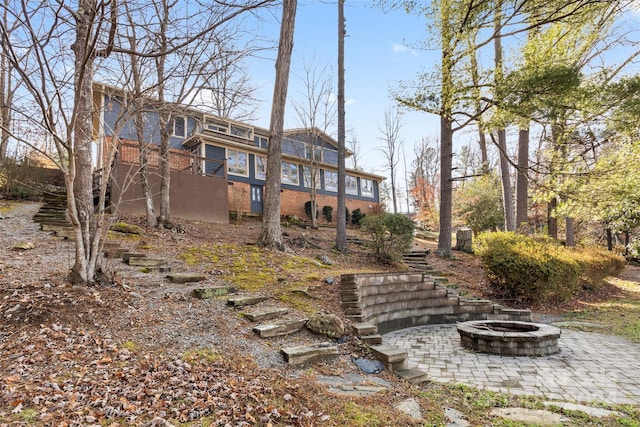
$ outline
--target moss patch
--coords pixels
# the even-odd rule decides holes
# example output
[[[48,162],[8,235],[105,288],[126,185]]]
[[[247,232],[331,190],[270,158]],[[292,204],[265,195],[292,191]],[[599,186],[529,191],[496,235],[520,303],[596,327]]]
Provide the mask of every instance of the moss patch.
[[[188,248],[179,256],[185,263],[192,266],[199,265],[210,266],[225,281],[240,289],[254,291],[267,288],[271,290],[282,289],[288,283],[298,283],[312,271],[320,268],[316,261],[305,257],[286,255],[282,253],[265,250],[255,246],[247,245],[221,244],[213,244]]]
[[[144,230],[141,227],[123,222],[118,222],[110,225],[110,230],[117,232],[129,234],[142,235],[144,234]]]

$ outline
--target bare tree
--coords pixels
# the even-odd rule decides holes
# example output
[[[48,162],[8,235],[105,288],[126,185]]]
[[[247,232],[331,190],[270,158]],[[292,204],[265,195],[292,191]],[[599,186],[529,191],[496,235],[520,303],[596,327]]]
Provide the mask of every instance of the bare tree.
[[[0,27],[1,45],[8,64],[15,70],[24,88],[24,98],[11,104],[13,114],[29,122],[32,126],[42,129],[54,140],[58,156],[51,159],[57,162],[63,172],[67,190],[67,206],[75,237],[75,263],[70,274],[70,280],[75,283],[88,283],[93,281],[96,275],[99,255],[100,238],[103,230],[105,189],[101,188],[97,216],[93,205],[92,130],[93,105],[92,84],[96,59],[108,57],[112,51],[117,22],[117,5],[115,0],[108,2],[81,0],[74,9],[58,4],[24,2],[5,9],[8,19],[16,24],[14,31],[9,33],[5,24]]]
[[[343,252],[347,250],[346,219],[346,174],[345,161],[346,157],[345,136],[345,79],[344,56],[345,19],[344,14],[344,0],[338,0],[338,107],[338,186],[337,201],[336,250]]]
[[[336,115],[336,105],[331,82],[330,68],[326,65],[320,69],[311,63],[305,61],[303,65],[304,73],[301,78],[304,90],[299,99],[293,101],[293,107],[300,127],[304,133],[304,153],[299,153],[301,158],[306,165],[305,176],[306,180],[308,171],[308,183],[311,207],[312,226],[317,229],[317,206],[316,199],[320,170],[320,164],[322,157],[321,135],[330,133],[330,127],[334,126]]]
[[[396,190],[396,172],[398,163],[400,159],[399,150],[402,143],[400,138],[401,120],[400,112],[396,109],[389,109],[385,111],[385,117],[384,128],[378,128],[382,135],[380,138],[385,144],[377,150],[382,151],[386,164],[386,169],[390,172],[391,192],[394,214],[398,212]]]
[[[19,82],[14,77],[13,66],[11,62],[4,53],[4,47],[0,52],[0,167],[7,153],[10,138],[12,115],[11,106],[13,102],[14,96],[19,86]],[[10,1],[4,0],[4,6],[2,14],[2,24],[8,35],[12,33],[15,25],[9,22],[9,15],[8,8]],[[3,37],[0,43],[8,43],[9,37]]]
[[[297,4],[297,0],[283,0],[282,17],[278,53],[276,61],[276,72],[270,124],[270,135],[267,158],[263,220],[261,232],[257,242],[259,246],[281,250],[286,250],[282,237],[280,221],[280,188],[282,160],[281,159],[285,109],[292,52]]]
[[[349,138],[347,141],[351,154],[350,158],[352,163],[352,169],[359,171],[363,169],[360,162],[361,156],[361,142],[358,137],[356,131],[352,128],[349,133]]]

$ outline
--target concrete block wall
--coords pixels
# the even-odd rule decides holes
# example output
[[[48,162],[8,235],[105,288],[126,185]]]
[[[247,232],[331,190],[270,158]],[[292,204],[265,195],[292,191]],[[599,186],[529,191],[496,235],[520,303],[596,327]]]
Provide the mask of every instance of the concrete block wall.
[[[355,322],[366,322],[377,326],[379,332],[384,333],[394,330],[415,326],[431,324],[454,323],[460,321],[496,319],[497,320],[508,320],[531,321],[531,310],[522,310],[506,309],[487,300],[468,300],[459,297],[456,292],[441,285],[428,274],[412,272],[388,273],[352,274],[342,276],[340,289],[343,309],[348,318]]]

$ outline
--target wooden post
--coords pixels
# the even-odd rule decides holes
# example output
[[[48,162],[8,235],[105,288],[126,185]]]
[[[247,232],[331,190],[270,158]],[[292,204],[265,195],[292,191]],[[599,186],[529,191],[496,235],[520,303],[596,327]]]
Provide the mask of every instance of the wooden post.
[[[472,229],[464,228],[457,230],[456,235],[456,245],[455,249],[458,250],[469,253],[473,253],[472,245],[473,241],[473,234]]]

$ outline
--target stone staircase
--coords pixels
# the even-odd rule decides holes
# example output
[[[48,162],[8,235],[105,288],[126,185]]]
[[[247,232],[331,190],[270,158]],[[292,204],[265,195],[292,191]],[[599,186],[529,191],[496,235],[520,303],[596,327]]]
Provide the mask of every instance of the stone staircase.
[[[33,218],[35,222],[39,223],[42,231],[50,232],[58,237],[70,240],[75,240],[72,226],[67,214],[67,205],[66,190],[64,188],[54,191],[50,191],[43,194],[43,204]]]
[[[427,256],[430,252],[428,249],[426,250],[413,250],[403,255],[403,261],[410,269],[414,270],[427,272],[434,270],[427,264]]]

